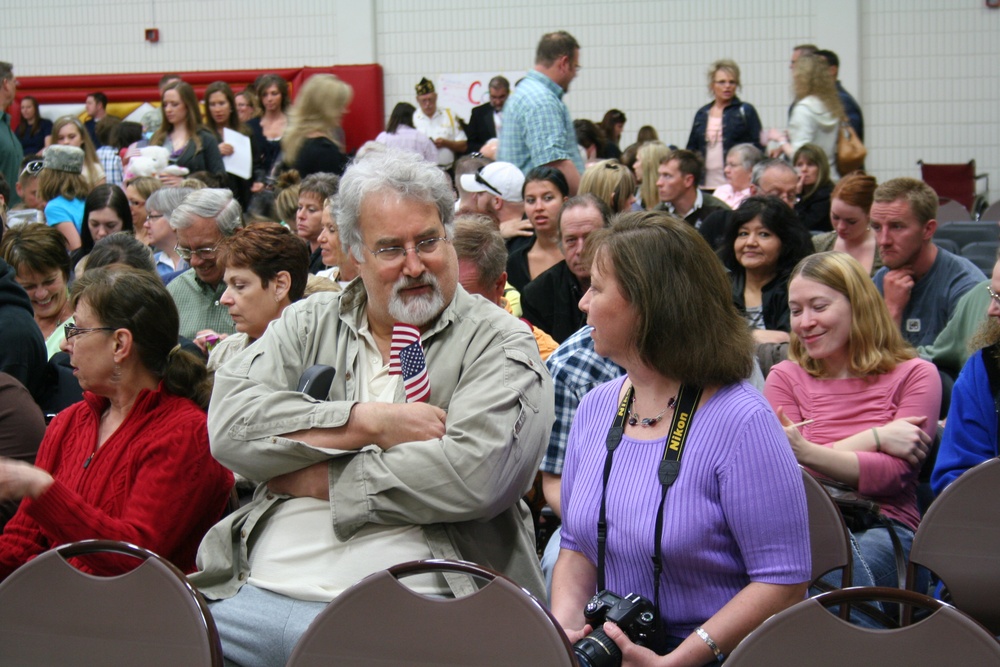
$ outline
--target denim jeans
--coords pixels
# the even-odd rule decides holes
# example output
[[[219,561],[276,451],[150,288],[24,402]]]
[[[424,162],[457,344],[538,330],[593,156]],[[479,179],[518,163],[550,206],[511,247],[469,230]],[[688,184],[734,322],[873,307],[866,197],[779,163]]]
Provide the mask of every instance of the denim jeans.
[[[895,551],[887,526],[880,524],[867,530],[855,531],[850,534],[853,560],[852,586],[877,586],[895,588],[899,588]],[[892,524],[902,546],[905,563],[908,558],[914,535],[913,530],[893,520]],[[853,623],[866,627],[878,628],[882,626],[866,616],[852,611],[851,618]],[[841,587],[841,575],[838,570],[821,577],[821,581],[834,588]],[[877,608],[894,616],[895,605],[890,605],[887,611],[882,604],[874,603]],[[809,594],[816,594],[819,590],[813,589]]]
[[[561,534],[561,525],[551,535],[543,552],[540,563],[543,575],[545,579],[546,591],[550,605],[551,603],[552,577],[554,566],[560,552]]]
[[[235,596],[231,598],[209,602],[209,607],[220,635],[226,665],[253,667],[283,667],[287,662],[297,642],[313,620],[329,603],[301,601],[247,584],[241,587]]]

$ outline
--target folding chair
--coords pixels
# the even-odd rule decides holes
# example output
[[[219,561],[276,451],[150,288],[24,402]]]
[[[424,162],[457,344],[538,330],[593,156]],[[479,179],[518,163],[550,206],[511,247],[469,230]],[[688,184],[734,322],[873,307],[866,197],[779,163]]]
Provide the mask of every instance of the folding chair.
[[[931,164],[918,160],[917,164],[921,166],[921,179],[936,191],[939,197],[955,200],[971,213],[976,220],[986,207],[986,196],[976,194],[976,182],[981,179],[986,180],[985,193],[988,197],[989,189],[989,177],[987,173],[976,174],[975,159],[963,164]]]
[[[935,232],[934,238],[935,242],[942,239],[954,241],[960,249],[971,243],[978,242],[991,242],[996,244],[1000,233],[1000,228],[994,223],[968,221],[966,222],[954,222],[939,224]]]
[[[991,459],[967,471],[957,479],[934,501],[921,521],[911,547],[907,576],[907,587],[913,589],[918,566],[923,566],[939,576],[946,587],[955,606],[981,623],[994,635],[1000,634],[1000,526],[1000,495],[1000,459]]]
[[[994,240],[992,241],[981,241],[968,244],[963,247],[960,254],[971,261],[989,278],[997,259],[998,241]]]
[[[88,540],[56,547],[27,562],[0,584],[0,664],[26,666],[76,665],[95,666],[137,664],[161,667],[223,665],[222,650],[216,628],[204,600],[175,566],[150,551],[127,543],[108,540]],[[83,573],[66,559],[112,553],[134,557],[140,562],[134,570],[118,576],[106,577]]]
[[[956,222],[967,222],[972,219],[969,210],[963,205],[953,199],[941,198],[939,202],[937,217],[939,224],[944,224]]]
[[[924,595],[901,589],[860,587],[833,591],[801,602],[765,621],[734,649],[725,664],[729,667],[756,667],[760,665],[809,665],[813,667],[840,667],[846,664],[867,665],[905,665],[909,667],[937,667],[955,664],[980,665],[1000,664],[1000,643],[982,626],[961,611]],[[898,603],[929,610],[931,615],[911,625],[887,630],[863,628],[849,623],[829,612],[828,607],[872,601]]]
[[[984,211],[980,217],[980,221],[1000,222],[1000,199],[992,204]]]
[[[428,560],[402,564],[369,576],[337,597],[313,622],[300,639],[286,667],[325,667],[332,664],[340,666],[433,665],[437,667],[479,665],[501,665],[508,666],[537,665],[574,667],[576,663],[571,645],[558,624],[542,603],[502,575],[474,564],[460,561]],[[446,576],[471,576],[488,582],[472,595],[453,599],[431,598],[414,592],[398,581],[400,577],[426,573],[440,573]]]

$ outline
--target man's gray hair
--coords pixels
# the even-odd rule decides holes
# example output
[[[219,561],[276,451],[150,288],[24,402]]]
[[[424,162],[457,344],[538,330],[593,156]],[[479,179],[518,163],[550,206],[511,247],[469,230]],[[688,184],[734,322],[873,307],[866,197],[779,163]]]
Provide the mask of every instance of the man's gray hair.
[[[231,191],[227,189],[217,189],[208,188],[194,191],[184,199],[182,203],[171,214],[169,222],[174,230],[189,228],[195,222],[194,217],[214,219],[222,235],[227,237],[233,234],[242,224],[242,212],[239,203],[234,199]]]
[[[13,64],[4,61],[0,61],[0,82],[13,78]]]
[[[338,206],[336,218],[341,241],[346,251],[351,252],[359,262],[365,261],[363,250],[365,246],[360,225],[360,212],[366,198],[376,194],[394,195],[403,199],[436,206],[447,237],[453,238],[453,227],[455,197],[445,174],[437,167],[411,152],[389,149],[383,152],[371,152],[356,160],[347,170],[341,180],[338,198]]]
[[[770,169],[775,168],[788,172],[797,177],[797,173],[793,167],[787,163],[779,159],[768,158],[760,161],[754,166],[751,181],[756,187],[760,188],[761,180],[765,172]]]
[[[739,159],[742,167],[751,173],[754,166],[763,159],[763,154],[757,147],[749,143],[742,143],[734,146],[730,149],[728,155],[734,155]]]
[[[189,195],[196,191],[192,188],[178,187],[163,187],[153,192],[146,201],[147,210],[151,209],[156,211],[163,215],[169,223],[174,210],[178,208]]]

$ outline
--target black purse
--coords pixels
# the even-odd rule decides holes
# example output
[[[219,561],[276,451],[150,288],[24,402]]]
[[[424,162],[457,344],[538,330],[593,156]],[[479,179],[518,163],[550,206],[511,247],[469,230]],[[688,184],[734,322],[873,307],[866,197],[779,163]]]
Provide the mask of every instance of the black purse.
[[[863,496],[850,486],[837,481],[819,477],[815,477],[829,494],[834,501],[841,513],[847,528],[852,532],[870,529],[881,522],[880,504]]]
[[[845,523],[850,532],[864,531],[880,525],[888,530],[893,547],[896,564],[898,588],[905,588],[906,570],[906,560],[902,545],[892,521],[881,512],[880,504],[873,500],[862,495],[854,488],[844,483],[813,475],[815,479],[824,487],[840,510]]]

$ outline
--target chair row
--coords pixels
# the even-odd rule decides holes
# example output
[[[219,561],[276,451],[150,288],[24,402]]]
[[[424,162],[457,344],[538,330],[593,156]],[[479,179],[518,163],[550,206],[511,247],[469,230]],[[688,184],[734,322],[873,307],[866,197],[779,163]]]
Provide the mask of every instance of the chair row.
[[[912,590],[917,580],[917,568],[923,567],[940,577],[954,605],[987,628],[991,634],[1000,636],[1000,571],[997,567],[997,555],[1000,551],[1000,504],[996,491],[1000,486],[1000,459],[992,459],[966,472],[953,483],[932,503],[921,521],[912,543],[906,575],[906,587]],[[849,534],[839,510],[824,488],[803,470],[809,514],[813,565],[813,581],[829,572],[843,567],[843,588],[850,586],[852,560]],[[841,616],[847,618],[847,604],[841,608]]]
[[[27,563],[0,584],[0,664],[30,666],[73,664],[81,667],[139,663],[155,667],[223,667],[221,642],[207,604],[178,569],[152,552],[130,544],[104,540],[89,540],[55,548]],[[300,639],[288,663],[289,667],[317,667],[328,665],[542,665],[573,667],[577,664],[569,641],[545,605],[502,575],[471,563],[452,561],[421,561],[402,564],[369,576],[337,597],[316,619]],[[398,579],[434,571],[449,576],[468,576],[487,582],[476,593],[459,599],[437,599],[415,594]],[[132,556],[141,563],[127,574],[111,577],[94,576],[78,569],[66,559],[106,557],[110,554]]]
[[[1000,664],[1000,645],[992,636],[1000,633],[1000,572],[996,567],[996,554],[1000,552],[1000,525],[996,489],[1000,487],[1000,459],[993,459],[965,473],[930,506],[913,540],[906,584],[911,588],[919,565],[940,575],[957,609],[910,590],[851,588],[851,552],[849,534],[838,509],[823,487],[803,471],[809,514],[814,580],[838,568],[843,568],[842,589],[811,598],[769,619],[734,651],[728,664],[844,664],[844,650],[849,650],[852,662],[871,664],[879,657],[897,665],[905,654],[907,666],[949,664],[948,657],[959,655],[970,664]],[[51,549],[19,569],[0,584],[0,664],[37,665],[63,664],[92,665],[120,664],[222,666],[221,644],[207,604],[177,568],[148,550],[115,541],[88,540]],[[289,662],[289,666],[413,664],[494,665],[576,665],[571,645],[546,606],[515,584],[484,567],[457,561],[424,561],[399,565],[367,577],[328,605],[301,638]],[[474,594],[460,599],[434,599],[412,593],[398,579],[428,572],[474,577],[488,582]],[[846,621],[850,606],[866,596],[906,605],[902,620],[905,631],[877,632],[857,628]],[[66,559],[96,558],[108,554],[132,556],[142,563],[130,573],[114,577],[100,577],[81,572]],[[930,616],[912,625],[912,607],[931,611]],[[826,611],[825,607],[840,606],[841,619]]]

